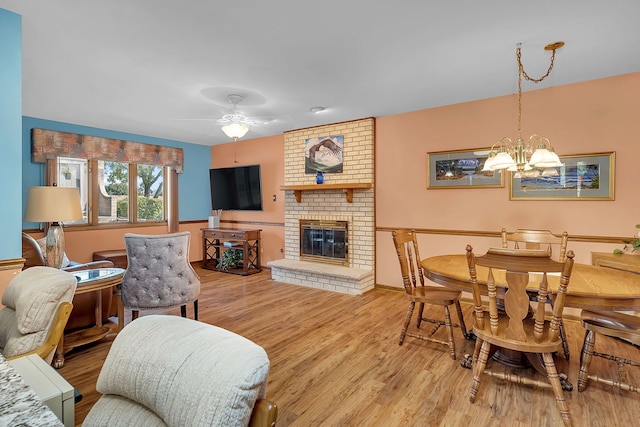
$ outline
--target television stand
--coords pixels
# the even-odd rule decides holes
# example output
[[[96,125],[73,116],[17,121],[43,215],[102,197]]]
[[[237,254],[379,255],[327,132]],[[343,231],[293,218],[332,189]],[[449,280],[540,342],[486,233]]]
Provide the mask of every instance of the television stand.
[[[260,235],[261,229],[234,229],[212,228],[202,228],[203,253],[202,268],[240,275],[248,275],[257,273],[262,271],[260,263]],[[241,261],[236,265],[231,267],[226,270],[218,269],[219,262],[225,256],[225,252],[230,250],[241,251]]]

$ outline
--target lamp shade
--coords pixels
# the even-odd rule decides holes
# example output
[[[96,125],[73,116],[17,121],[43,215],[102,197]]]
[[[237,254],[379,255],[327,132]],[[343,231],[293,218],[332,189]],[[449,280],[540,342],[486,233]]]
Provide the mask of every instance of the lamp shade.
[[[73,187],[40,186],[38,187],[30,187],[28,193],[24,220],[30,222],[53,222],[77,220],[83,219],[79,193],[78,189]]]
[[[224,133],[229,137],[235,139],[241,138],[249,131],[249,127],[245,125],[237,123],[232,123],[227,125],[226,125],[221,128]]]

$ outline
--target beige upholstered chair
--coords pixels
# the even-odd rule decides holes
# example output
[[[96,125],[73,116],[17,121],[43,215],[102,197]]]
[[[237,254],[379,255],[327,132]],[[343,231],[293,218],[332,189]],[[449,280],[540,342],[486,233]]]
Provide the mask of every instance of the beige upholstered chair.
[[[2,303],[5,307],[0,310],[0,352],[8,359],[31,354],[37,354],[50,364],[73,306],[72,302],[77,284],[76,278],[71,274],[58,269],[46,267],[34,267],[21,272],[12,279],[2,296]]]
[[[582,310],[581,315],[582,323],[586,330],[580,361],[580,369],[578,381],[578,391],[582,393],[587,387],[589,380],[591,380],[628,391],[640,392],[640,384],[636,381],[629,381],[628,374],[625,369],[625,365],[640,367],[640,361],[637,356],[634,360],[625,358],[613,354],[608,350],[606,345],[601,345],[600,352],[595,351],[596,338],[597,334],[618,339],[631,345],[640,346],[640,317],[623,313]],[[617,366],[617,378],[599,376],[589,372],[593,356],[615,362]],[[637,354],[637,347],[634,352]]]
[[[425,286],[425,281],[423,271],[419,265],[420,259],[416,234],[413,230],[400,229],[391,231],[400,264],[405,292],[405,296],[410,302],[400,336],[399,345],[403,344],[405,336],[433,342],[448,346],[451,358],[456,360],[456,352],[453,327],[459,327],[464,337],[468,336],[459,300],[461,292],[440,286]],[[423,335],[409,331],[410,323],[416,303],[419,303],[417,322],[418,329],[423,321],[436,325]],[[424,316],[424,304],[437,305],[443,307],[444,320],[432,319]],[[434,336],[441,325],[447,329],[447,341],[439,339]],[[452,324],[449,306],[455,306],[460,324]]]
[[[553,261],[546,250],[523,250],[499,248],[491,248],[485,255],[476,257],[470,245],[466,248],[468,266],[473,290],[475,321],[473,331],[477,337],[476,347],[473,358],[473,379],[469,395],[470,402],[475,402],[483,373],[508,381],[553,389],[558,407],[565,425],[571,425],[571,418],[568,404],[565,399],[561,382],[554,362],[553,353],[559,350],[562,345],[559,330],[566,293],[572,271],[574,254],[570,251],[565,262]],[[515,373],[508,373],[503,369],[489,370],[487,364],[493,347],[524,353],[530,358],[540,354],[544,362],[548,382],[543,382]],[[527,287],[537,283],[537,301],[546,301],[548,294],[552,291],[556,292],[552,315],[550,321],[545,318],[545,304],[538,304],[535,309],[531,308]],[[548,273],[560,273],[557,289],[551,289],[548,282]],[[495,276],[506,277],[507,291],[497,288]],[[486,268],[482,273],[481,279],[486,281],[486,285],[479,283],[477,266]],[[482,296],[487,294],[489,311],[484,312]],[[497,308],[503,304],[504,310]]]
[[[552,258],[560,262],[565,262],[568,240],[568,234],[565,230],[559,237],[555,235],[548,230],[519,229],[509,234],[504,227],[501,231],[502,243],[502,248],[508,248],[509,242],[513,242],[514,249],[523,249],[546,250]],[[570,357],[570,352],[563,321],[560,326],[560,335],[562,339],[563,354],[568,361]],[[553,255],[555,247],[557,254]],[[547,302],[552,304],[551,299]]]
[[[102,395],[86,417],[83,426],[201,426],[274,426],[277,416],[277,406],[265,398],[270,362],[263,348],[243,337],[221,328],[181,317],[162,315],[150,315],[142,317],[126,326],[114,340],[98,378],[96,388]]]
[[[198,298],[200,291],[200,281],[189,261],[190,232],[185,232],[160,235],[144,235],[127,233],[124,237],[128,260],[128,265],[121,286],[121,294],[124,308],[132,310],[132,319],[137,319],[140,310],[168,308],[180,306],[182,317],[186,317],[186,304],[193,301],[194,309],[194,319],[198,320]]]

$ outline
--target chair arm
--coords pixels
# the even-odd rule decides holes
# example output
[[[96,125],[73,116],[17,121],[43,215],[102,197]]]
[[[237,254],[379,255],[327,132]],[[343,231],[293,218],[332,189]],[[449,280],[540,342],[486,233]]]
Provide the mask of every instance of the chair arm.
[[[249,423],[249,427],[275,427],[277,416],[277,406],[274,402],[267,399],[258,399],[254,406]]]
[[[69,272],[75,271],[91,269],[104,268],[110,268],[114,267],[113,261],[105,260],[95,261],[80,264],[76,263],[72,263],[68,266],[61,269]]]

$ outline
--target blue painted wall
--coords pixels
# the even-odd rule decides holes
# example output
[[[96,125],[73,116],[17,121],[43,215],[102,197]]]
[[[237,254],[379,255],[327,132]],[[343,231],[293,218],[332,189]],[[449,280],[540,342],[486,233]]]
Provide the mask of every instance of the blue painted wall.
[[[79,134],[132,141],[136,142],[182,148],[184,153],[184,173],[179,175],[179,221],[198,220],[206,220],[210,213],[210,203],[209,174],[211,154],[210,147],[194,144],[121,132],[29,117],[25,116],[22,120],[22,196],[24,200],[22,207],[23,212],[26,204],[26,196],[29,186],[44,185],[44,164],[31,162],[31,128],[39,128]],[[24,228],[36,228],[38,224],[24,223]]]
[[[22,220],[22,191],[20,178],[22,165],[21,158],[22,72],[22,30],[21,16],[0,8],[0,145],[2,152],[2,160],[0,170],[0,201],[0,259],[15,259],[21,257],[21,240],[20,236]]]

